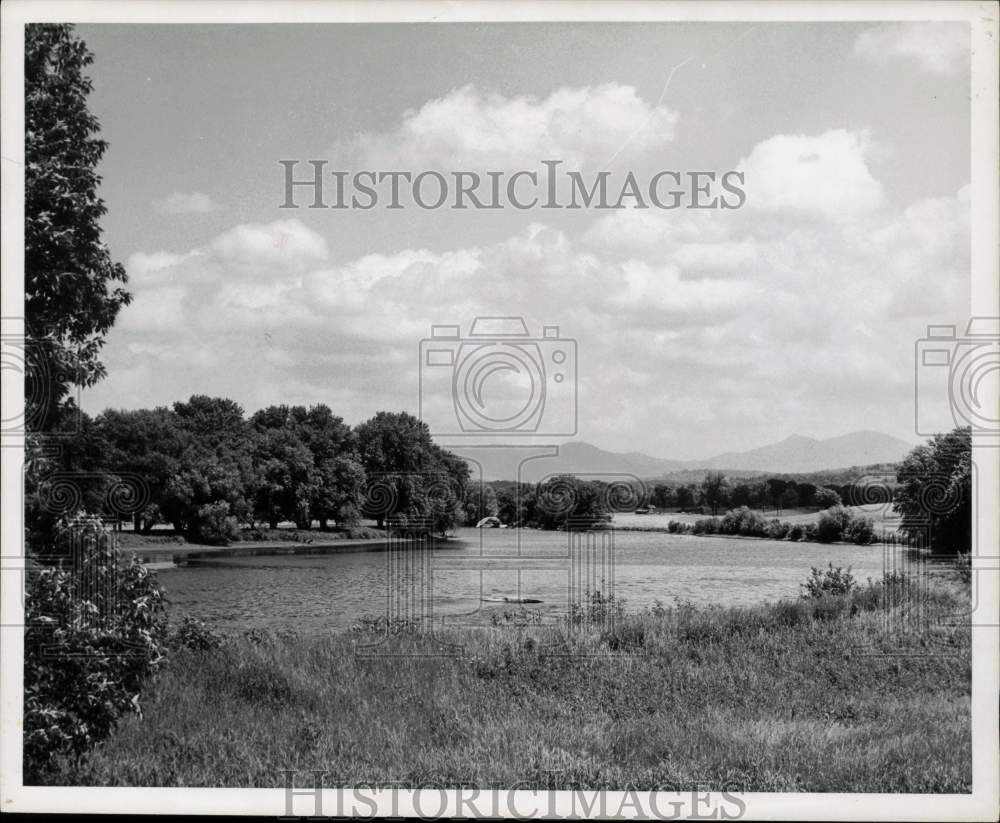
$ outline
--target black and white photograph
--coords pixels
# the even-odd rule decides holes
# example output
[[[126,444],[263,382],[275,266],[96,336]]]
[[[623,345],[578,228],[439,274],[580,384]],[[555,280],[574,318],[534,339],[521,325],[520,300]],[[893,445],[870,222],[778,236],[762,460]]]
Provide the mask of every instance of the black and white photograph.
[[[999,813],[1000,284],[997,3],[399,3],[13,2],[3,7],[2,636],[0,807],[9,812],[202,813],[327,818],[995,820]]]

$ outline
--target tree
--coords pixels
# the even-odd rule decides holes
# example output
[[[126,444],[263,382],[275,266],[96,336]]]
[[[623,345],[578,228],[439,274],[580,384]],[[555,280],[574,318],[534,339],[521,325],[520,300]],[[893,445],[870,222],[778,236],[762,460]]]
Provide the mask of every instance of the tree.
[[[360,518],[364,497],[366,475],[363,467],[354,453],[348,453],[322,460],[317,466],[319,480],[313,499],[314,514],[323,529],[327,528],[328,520],[333,519],[340,525],[357,523]]]
[[[181,427],[174,412],[164,407],[131,411],[107,410],[97,418],[96,423],[107,446],[104,462],[115,471],[133,474],[140,478],[145,487],[142,491],[148,504],[133,511],[135,530],[147,533],[159,518],[162,508],[164,490],[169,479],[180,471],[182,456],[191,444],[191,434]]]
[[[724,505],[728,491],[728,487],[725,475],[721,472],[708,472],[701,484],[701,493],[706,505],[710,507],[713,516],[717,514],[720,507]]]
[[[590,529],[609,522],[611,517],[604,485],[596,481],[586,481],[572,475],[560,475],[549,479],[538,485],[536,496],[536,522],[539,527],[545,529]]]
[[[972,505],[971,470],[971,429],[967,427],[933,437],[927,444],[915,447],[904,460],[897,473],[898,485],[894,496],[893,509],[902,516],[900,530],[912,540],[937,553],[967,553],[971,551]]]
[[[250,418],[249,424],[256,437],[254,464],[255,470],[255,513],[276,529],[279,520],[293,519],[299,528],[309,529],[314,517],[324,529],[330,519],[353,522],[357,520],[363,493],[364,473],[356,452],[356,439],[350,428],[324,404],[311,407],[279,405],[268,407],[257,412]]]
[[[681,485],[676,490],[676,505],[682,512],[689,510],[695,506],[695,494],[693,489],[686,485]]]
[[[788,481],[780,478],[771,477],[765,481],[766,493],[766,501],[770,503],[771,507],[777,510],[780,508],[781,497],[788,485]]]
[[[25,417],[30,432],[49,432],[59,414],[74,411],[67,397],[73,385],[91,386],[106,374],[98,354],[120,309],[131,301],[131,296],[123,287],[128,281],[123,265],[114,262],[101,239],[100,219],[107,210],[97,191],[100,180],[96,170],[108,144],[99,138],[99,122],[86,106],[92,83],[82,72],[94,59],[83,41],[74,36],[72,25],[30,24],[25,29],[25,316],[30,349],[26,371],[26,395],[38,403]]]
[[[841,540],[852,519],[850,513],[841,506],[835,506],[821,512],[816,528],[816,540],[821,543],[829,543]]]
[[[367,512],[381,525],[387,521],[396,523],[398,531],[405,522],[407,530],[412,530],[410,524],[444,533],[459,522],[470,471],[467,462],[434,444],[427,424],[407,413],[378,412],[374,417],[358,425],[355,430],[358,449],[367,477],[369,488],[380,487],[378,505]]]
[[[653,491],[650,500],[651,504],[658,508],[663,509],[673,506],[676,502],[676,496],[674,490],[670,485],[659,483],[654,485]]]
[[[355,430],[360,457],[366,472],[371,476],[388,473],[429,471],[435,462],[434,446],[427,424],[407,413],[378,412],[374,417],[358,425]]]
[[[797,484],[798,500],[798,505],[805,508],[809,508],[815,506],[815,495],[817,488],[814,484],[807,482],[801,482]]]
[[[799,502],[799,497],[797,489],[794,485],[789,485],[780,496],[780,506],[785,509],[791,509],[797,507]]]
[[[815,505],[822,509],[828,508],[841,505],[842,501],[840,495],[833,489],[826,487],[820,487],[815,490],[814,499]]]
[[[298,528],[307,529],[311,526],[311,506],[319,480],[312,454],[294,431],[284,427],[266,429],[256,434],[253,455],[254,476],[253,510],[254,516],[267,521],[271,529],[276,529],[281,520],[294,520]]]
[[[92,83],[82,72],[94,59],[81,39],[76,38],[70,25],[30,24],[25,27],[25,257],[24,261],[25,319],[24,363],[25,379],[25,468],[24,483],[29,547],[40,552],[53,537],[54,520],[36,507],[40,486],[55,473],[80,470],[73,457],[89,423],[69,395],[73,386],[91,386],[106,374],[98,354],[120,309],[131,301],[124,267],[113,262],[101,239],[100,219],[107,209],[97,193],[99,178],[95,170],[108,145],[98,137],[99,123],[86,106]],[[47,449],[42,437],[63,435],[55,453]]]
[[[479,482],[480,483],[471,483],[466,487],[463,505],[464,521],[466,525],[475,525],[485,517],[498,517],[499,508],[497,495],[492,486],[488,484]]]

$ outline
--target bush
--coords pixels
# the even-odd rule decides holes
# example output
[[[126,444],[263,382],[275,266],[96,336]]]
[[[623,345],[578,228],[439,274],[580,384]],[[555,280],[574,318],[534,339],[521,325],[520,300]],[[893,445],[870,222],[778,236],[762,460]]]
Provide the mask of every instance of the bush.
[[[193,529],[195,537],[202,542],[215,545],[224,545],[240,539],[240,528],[236,517],[231,515],[228,502],[222,501],[203,505],[199,507]]]
[[[802,541],[805,537],[805,528],[800,524],[790,524],[786,536],[787,539],[791,541]]]
[[[817,539],[817,525],[813,523],[807,523],[803,528],[801,540],[804,542],[815,542]]]
[[[224,637],[206,626],[204,622],[189,615],[186,615],[171,639],[174,644],[198,651],[217,649],[223,645]]]
[[[842,539],[844,531],[851,522],[851,514],[841,506],[834,506],[821,513],[816,527],[815,540],[821,543],[830,543]]]
[[[58,524],[55,540],[57,553],[73,559],[72,565],[35,567],[28,573],[25,604],[24,695],[24,783],[37,783],[60,756],[79,757],[96,742],[108,735],[121,715],[127,712],[141,713],[139,698],[142,683],[162,664],[166,625],[163,593],[154,575],[134,558],[123,567],[111,536],[98,517],[79,515]]]
[[[868,545],[875,541],[876,537],[872,521],[870,518],[851,516],[847,525],[843,533],[843,539],[858,545]]]
[[[727,512],[719,526],[719,533],[762,537],[768,534],[768,524],[760,514],[751,510],[746,505],[737,509]]]
[[[692,527],[693,534],[714,534],[718,533],[721,519],[714,517],[709,518],[702,518],[696,521]]]
[[[841,567],[834,568],[831,563],[826,570],[822,571],[814,566],[811,570],[811,575],[801,587],[804,591],[801,598],[820,598],[832,595],[848,595],[856,588],[856,582],[849,567],[845,570]]]
[[[767,537],[776,540],[783,540],[788,534],[791,527],[789,523],[776,519],[772,519],[767,525]]]
[[[680,521],[670,520],[667,525],[667,529],[669,533],[682,533],[685,531],[684,526]]]

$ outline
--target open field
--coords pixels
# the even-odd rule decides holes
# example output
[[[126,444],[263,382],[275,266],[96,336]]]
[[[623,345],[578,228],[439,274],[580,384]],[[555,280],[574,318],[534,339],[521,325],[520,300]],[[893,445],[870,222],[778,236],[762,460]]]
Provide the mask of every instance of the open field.
[[[662,511],[644,515],[629,513],[615,513],[614,518],[615,527],[621,529],[666,530],[671,519],[688,525],[712,515],[707,514]],[[844,506],[848,511],[857,516],[870,518],[878,531],[884,529],[895,530],[899,518],[887,507],[881,510],[874,507]],[[817,523],[821,512],[815,508],[797,509],[782,509],[779,515],[773,509],[757,511],[768,520],[774,518],[794,524]],[[720,510],[719,517],[725,514],[725,510]]]
[[[414,656],[441,649],[427,638],[402,632],[387,637],[369,626],[353,633],[318,637],[259,635],[230,638],[218,649],[177,648],[144,697],[144,718],[130,717],[78,765],[58,761],[47,781],[56,784],[151,786],[280,786],[282,769],[325,769],[341,783],[390,781],[579,787],[711,786],[750,791],[881,792],[968,792],[971,784],[970,721],[970,640],[968,626],[937,624],[968,600],[968,587],[942,579],[919,604],[904,597],[886,598],[883,586],[867,586],[852,593],[745,608],[656,608],[624,616],[603,605],[563,628],[531,626],[530,613],[510,613],[491,628],[453,630],[438,639],[463,645],[464,655],[456,659]],[[354,643],[381,641],[380,656],[356,657]],[[896,626],[906,627],[905,636],[885,634],[888,608]],[[930,622],[910,621],[915,605],[922,605]],[[897,656],[906,649],[922,655]]]

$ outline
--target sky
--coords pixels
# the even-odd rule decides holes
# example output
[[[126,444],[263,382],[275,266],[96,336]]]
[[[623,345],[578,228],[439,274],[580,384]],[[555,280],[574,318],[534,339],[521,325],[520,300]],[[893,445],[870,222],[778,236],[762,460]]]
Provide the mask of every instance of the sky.
[[[94,53],[90,105],[110,146],[101,165],[105,241],[128,271],[134,302],[121,312],[103,350],[109,376],[81,398],[86,411],[168,405],[196,393],[232,397],[249,412],[268,405],[325,403],[352,425],[381,410],[419,410],[420,343],[436,324],[458,324],[464,336],[477,316],[523,316],[533,339],[551,324],[576,345],[577,438],[608,449],[687,459],[752,448],[796,434],[822,438],[872,428],[914,442],[914,345],[930,324],[964,324],[969,312],[969,29],[961,23],[559,24],[141,26],[87,25],[76,29]],[[545,159],[591,174],[603,169],[644,179],[661,170],[742,171],[747,204],[735,210],[645,209],[285,210],[282,159],[326,159],[330,170],[540,170]]]

